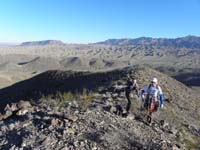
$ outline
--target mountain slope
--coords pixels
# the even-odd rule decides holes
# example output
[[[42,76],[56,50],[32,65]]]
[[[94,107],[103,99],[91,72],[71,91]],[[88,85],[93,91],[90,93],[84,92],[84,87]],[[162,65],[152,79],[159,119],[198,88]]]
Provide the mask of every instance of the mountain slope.
[[[37,100],[44,96],[55,94],[59,91],[64,92],[69,92],[67,91],[76,92],[80,92],[84,90],[82,89],[87,89],[98,93],[99,88],[104,88],[105,91],[110,89],[115,84],[118,82],[126,83],[127,75],[132,71],[134,75],[138,80],[140,87],[142,87],[148,83],[150,78],[154,76],[158,77],[160,81],[160,85],[161,85],[165,94],[165,98],[172,102],[169,106],[173,108],[170,113],[180,114],[179,117],[181,117],[181,113],[185,110],[185,116],[191,117],[192,121],[196,122],[192,112],[199,111],[198,94],[194,91],[187,87],[181,83],[173,79],[168,76],[151,69],[144,67],[135,67],[131,68],[127,68],[106,72],[95,73],[83,72],[59,71],[48,71],[32,78],[15,84],[9,87],[0,90],[0,98],[1,108],[5,107],[6,103],[16,102],[22,99],[27,100],[33,99]]]
[[[197,93],[184,85],[168,76],[149,68],[136,66],[134,67],[126,68],[105,72],[98,73],[63,71],[49,71],[36,76],[32,78],[0,90],[0,105],[4,107],[6,103],[17,102],[17,104],[11,104],[10,108],[16,110],[12,112],[7,105],[6,114],[0,118],[7,118],[0,122],[1,131],[0,136],[7,144],[0,142],[1,147],[9,149],[14,145],[17,147],[43,149],[63,149],[67,147],[73,149],[79,149],[84,147],[86,149],[161,149],[198,149],[200,145],[199,141],[200,137],[199,129],[200,123],[200,109],[198,101],[199,97]],[[165,108],[154,114],[154,121],[151,127],[146,122],[144,112],[139,111],[141,101],[135,97],[132,102],[133,104],[130,116],[124,118],[116,112],[119,106],[125,109],[127,102],[125,97],[123,88],[129,75],[134,76],[138,81],[139,86],[142,87],[149,83],[149,79],[154,76],[157,77],[165,95]],[[76,98],[75,100],[71,97],[60,106],[60,100],[53,96],[47,96],[57,92],[69,92],[73,92]],[[83,105],[88,102],[87,97],[84,99],[85,95],[78,97],[78,93],[85,90],[93,91],[93,96],[89,104],[87,109],[83,109]],[[19,102],[20,99],[32,101],[32,106],[28,105],[28,108],[18,109],[15,108],[21,106],[23,102]],[[165,126],[160,126],[159,121],[165,119]],[[12,137],[19,137],[14,140],[8,140]],[[16,136],[14,130],[18,131]]]

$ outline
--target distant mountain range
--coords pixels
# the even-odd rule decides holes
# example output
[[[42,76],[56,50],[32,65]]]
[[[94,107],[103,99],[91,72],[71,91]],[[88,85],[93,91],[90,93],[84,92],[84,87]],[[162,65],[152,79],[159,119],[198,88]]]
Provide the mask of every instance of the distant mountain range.
[[[33,41],[25,42],[21,43],[21,46],[37,46],[52,45],[62,45],[66,44],[59,40],[45,40],[43,41]]]
[[[142,46],[150,48],[155,48],[160,49],[164,48],[165,49],[174,49],[178,48],[195,49],[200,49],[200,37],[194,36],[184,36],[186,37],[174,38],[175,39],[169,38],[160,38],[142,37],[133,39],[129,38],[117,39],[110,39],[103,41],[95,43],[90,43],[93,45],[101,45],[120,46]],[[55,45],[63,45],[67,44],[59,40],[45,40],[43,41],[34,41],[24,42],[19,45],[22,46],[36,46]]]
[[[95,43],[95,44],[112,45],[123,46],[130,45],[139,46],[137,45],[149,46],[164,47],[181,48],[200,48],[200,37],[194,36],[185,36],[187,37],[182,37],[173,39],[165,38],[159,38],[143,37],[132,39],[109,39],[105,41]]]

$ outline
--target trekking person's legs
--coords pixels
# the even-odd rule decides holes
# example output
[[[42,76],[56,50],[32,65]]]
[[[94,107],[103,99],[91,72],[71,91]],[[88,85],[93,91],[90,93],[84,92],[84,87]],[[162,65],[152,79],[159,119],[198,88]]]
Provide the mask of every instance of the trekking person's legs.
[[[159,110],[159,106],[160,104],[158,100],[157,100],[155,104],[155,111],[158,111]]]
[[[126,96],[128,102],[126,108],[127,113],[129,113],[129,112],[131,105],[131,101],[129,96],[130,92],[130,90],[126,90],[126,94],[125,92]]]
[[[152,121],[152,113],[148,113],[147,117],[147,121],[150,125]]]
[[[152,98],[149,98],[148,108],[147,111],[148,109],[147,121],[149,124],[150,125],[151,125],[153,118],[153,112],[157,111],[157,107],[156,109],[157,106],[155,105],[159,104],[155,102],[157,102],[155,97],[150,97]]]
[[[148,109],[148,107],[150,103],[149,96],[147,96],[144,101],[144,107],[147,111]]]
[[[152,112],[149,112],[149,109],[151,104],[151,100],[150,97],[147,101],[147,105],[146,103],[147,107],[147,114],[148,112],[147,117],[147,121],[149,124],[150,125],[151,125],[152,119]]]

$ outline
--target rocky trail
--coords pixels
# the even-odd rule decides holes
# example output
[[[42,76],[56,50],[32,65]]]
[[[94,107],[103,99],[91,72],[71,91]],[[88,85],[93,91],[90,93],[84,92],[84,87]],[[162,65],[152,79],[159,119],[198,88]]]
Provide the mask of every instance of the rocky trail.
[[[92,107],[86,111],[82,111],[75,103],[71,104],[68,104],[60,110],[50,108],[47,104],[42,104],[35,106],[28,105],[22,108],[14,110],[14,104],[10,105],[12,109],[7,109],[3,119],[0,122],[0,140],[1,149],[74,149],[133,149],[137,150],[142,149],[178,149],[178,147],[182,149],[184,146],[171,140],[179,135],[177,130],[166,124],[162,127],[155,123],[151,126],[145,123],[143,116],[138,117],[131,113],[128,117],[123,117],[116,114],[115,107],[113,107],[112,113],[103,109],[104,107],[97,108]],[[28,103],[26,101],[20,103]]]

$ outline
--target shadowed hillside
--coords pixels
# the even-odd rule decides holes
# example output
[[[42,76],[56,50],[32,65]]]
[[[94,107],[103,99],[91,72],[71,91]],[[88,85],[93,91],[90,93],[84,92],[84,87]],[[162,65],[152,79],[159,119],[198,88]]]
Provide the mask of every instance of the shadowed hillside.
[[[97,91],[98,87],[105,86],[107,86],[116,80],[119,80],[126,76],[126,72],[118,70],[110,72],[102,73],[77,72],[65,71],[48,71],[27,80],[19,82],[13,85],[6,88],[0,90],[1,97],[0,98],[1,104],[1,108],[2,108],[9,102],[14,102],[18,101],[22,99],[34,99],[38,100],[39,99],[43,96],[45,95],[54,94],[58,91],[66,91],[79,92],[83,90],[85,88],[89,90],[92,90]]]

